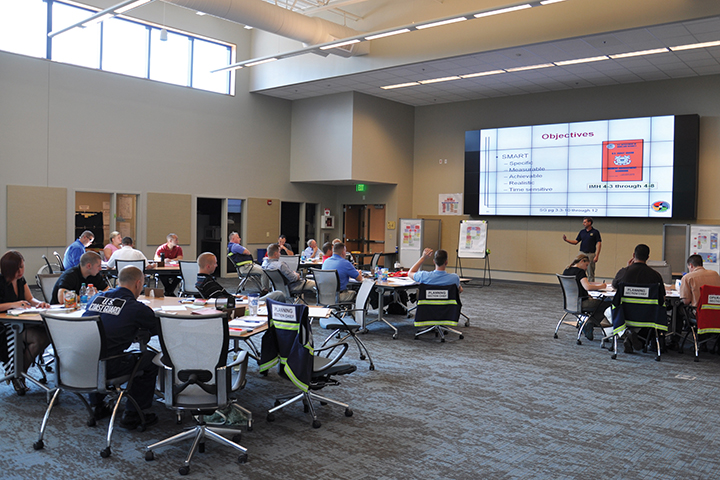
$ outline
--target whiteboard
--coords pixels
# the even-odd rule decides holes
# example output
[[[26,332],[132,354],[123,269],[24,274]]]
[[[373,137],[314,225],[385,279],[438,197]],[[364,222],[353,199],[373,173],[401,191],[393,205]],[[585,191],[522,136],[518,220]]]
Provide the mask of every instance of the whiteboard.
[[[487,226],[487,221],[471,220],[460,222],[460,227],[458,251],[459,258],[485,258],[486,254]]]
[[[690,255],[699,254],[703,259],[703,264],[704,268],[709,270],[720,271],[720,265],[718,261],[718,255],[720,251],[718,243],[720,238],[720,226],[714,225],[691,225],[690,230]]]

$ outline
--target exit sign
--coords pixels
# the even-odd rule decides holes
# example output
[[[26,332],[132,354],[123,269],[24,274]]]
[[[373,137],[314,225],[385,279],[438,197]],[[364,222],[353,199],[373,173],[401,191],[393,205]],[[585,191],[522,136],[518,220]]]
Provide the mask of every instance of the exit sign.
[[[365,192],[367,188],[368,187],[364,184],[356,184],[356,192]]]

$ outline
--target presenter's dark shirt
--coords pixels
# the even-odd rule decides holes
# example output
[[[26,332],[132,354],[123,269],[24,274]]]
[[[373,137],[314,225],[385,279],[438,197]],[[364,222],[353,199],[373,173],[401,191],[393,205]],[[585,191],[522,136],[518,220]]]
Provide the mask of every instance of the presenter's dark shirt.
[[[580,251],[586,253],[596,253],[596,244],[602,241],[601,238],[600,233],[597,229],[591,228],[589,231],[586,229],[581,230],[576,238],[576,240],[580,242]]]

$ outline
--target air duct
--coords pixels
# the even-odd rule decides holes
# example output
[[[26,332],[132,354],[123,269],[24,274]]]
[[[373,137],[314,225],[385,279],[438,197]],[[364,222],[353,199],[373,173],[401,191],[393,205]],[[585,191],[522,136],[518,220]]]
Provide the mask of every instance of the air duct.
[[[164,0],[170,3],[262,30],[301,42],[306,45],[315,45],[358,35],[362,33],[347,27],[319,18],[306,16],[261,0]],[[365,42],[333,49],[326,52],[348,57],[367,54],[370,47]]]

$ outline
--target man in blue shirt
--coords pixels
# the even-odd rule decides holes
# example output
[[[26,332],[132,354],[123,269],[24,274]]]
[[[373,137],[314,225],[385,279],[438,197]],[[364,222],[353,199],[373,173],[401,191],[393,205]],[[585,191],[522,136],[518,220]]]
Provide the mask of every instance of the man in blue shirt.
[[[302,252],[308,261],[313,259],[320,258],[322,254],[321,250],[318,248],[316,240],[310,239],[307,243],[308,247]]]
[[[458,287],[458,292],[462,292],[458,275],[453,273],[447,273],[446,270],[448,259],[447,251],[440,249],[436,251],[433,257],[433,250],[429,248],[425,248],[421,257],[410,269],[408,273],[408,277],[419,283],[431,285],[442,286],[454,284]],[[433,258],[436,270],[430,271],[419,271],[423,263],[429,258]]]
[[[595,264],[599,261],[599,257],[602,243],[600,233],[597,229],[594,229],[592,217],[583,217],[583,224],[584,228],[578,234],[575,240],[568,239],[566,235],[562,235],[564,241],[573,245],[580,243],[580,254],[586,254],[591,261],[587,269],[587,277],[589,282],[595,282]]]
[[[93,243],[94,235],[91,231],[87,230],[81,234],[81,236],[70,245],[69,245],[64,254],[63,262],[63,266],[66,270],[75,266],[79,265],[81,256],[85,253],[87,247]]]
[[[250,251],[240,244],[241,239],[238,232],[231,232],[229,236],[229,241],[227,248],[228,256],[233,263],[234,264],[242,263],[241,269],[243,274],[247,274],[258,277],[263,277],[263,274],[261,266],[253,262],[252,255]],[[248,256],[250,257],[243,257],[240,255]],[[249,261],[251,263],[243,263]]]
[[[337,270],[340,290],[339,297],[339,302],[349,302],[355,299],[357,292],[352,290],[348,292],[347,286],[350,279],[354,279],[362,283],[362,274],[355,269],[351,262],[346,259],[346,246],[342,243],[335,243],[333,246],[333,255],[324,261],[322,268],[324,270]]]

